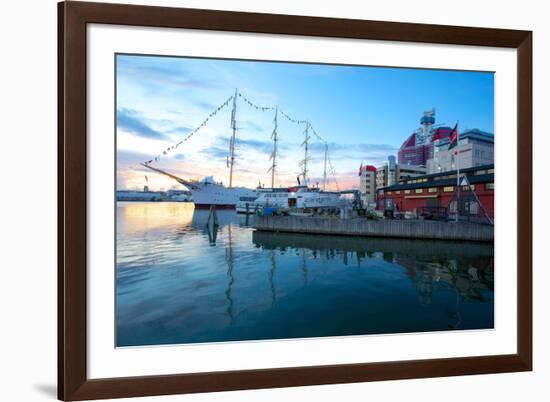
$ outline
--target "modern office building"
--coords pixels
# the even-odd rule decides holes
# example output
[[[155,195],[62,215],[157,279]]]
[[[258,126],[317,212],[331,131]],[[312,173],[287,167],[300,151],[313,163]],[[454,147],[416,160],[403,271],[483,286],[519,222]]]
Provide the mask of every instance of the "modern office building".
[[[434,142],[433,156],[427,162],[427,171],[429,174],[434,173],[438,173],[457,170],[457,165],[462,169],[486,165],[494,163],[494,135],[477,129],[471,129],[460,133],[458,145],[454,149],[449,149],[449,139],[447,138],[438,140]]]

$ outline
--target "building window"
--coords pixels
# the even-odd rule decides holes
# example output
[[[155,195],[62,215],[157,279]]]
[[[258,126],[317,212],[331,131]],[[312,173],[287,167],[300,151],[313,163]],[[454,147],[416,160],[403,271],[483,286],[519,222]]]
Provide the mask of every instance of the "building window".
[[[454,190],[454,186],[447,186],[443,188],[443,191],[446,192],[453,192]]]
[[[494,169],[488,169],[487,172],[489,174],[494,174]]]
[[[399,194],[402,192],[400,191],[395,191],[395,194]]]
[[[487,170],[478,170],[474,172],[474,175],[482,175],[487,174]]]
[[[485,185],[485,189],[488,190],[494,190],[494,183],[486,183]]]
[[[388,190],[387,195],[391,195],[392,193],[393,192],[389,191]]]
[[[468,207],[469,214],[474,215],[480,214],[479,213],[479,204],[475,201],[471,201],[467,203]]]
[[[422,193],[423,191],[423,189],[417,189],[416,188],[415,193]]]
[[[473,191],[475,191],[475,185],[469,185],[471,186],[465,185],[463,185],[462,188],[463,191],[468,191],[469,189]]]
[[[436,193],[437,191],[438,190],[434,187],[432,187],[428,189],[428,192],[431,193]]]
[[[410,190],[404,190],[405,195],[406,194],[410,194]]]

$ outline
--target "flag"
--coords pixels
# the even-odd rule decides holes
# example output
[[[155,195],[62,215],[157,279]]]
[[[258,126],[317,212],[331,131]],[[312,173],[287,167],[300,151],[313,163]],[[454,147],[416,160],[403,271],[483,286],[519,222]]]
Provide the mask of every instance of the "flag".
[[[449,150],[455,147],[458,143],[458,122],[453,129],[450,134],[450,139]],[[456,155],[456,150],[455,153]]]

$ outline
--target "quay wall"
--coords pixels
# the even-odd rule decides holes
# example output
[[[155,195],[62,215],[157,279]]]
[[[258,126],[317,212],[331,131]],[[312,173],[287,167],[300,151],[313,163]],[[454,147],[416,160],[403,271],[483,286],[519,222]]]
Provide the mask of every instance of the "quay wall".
[[[492,242],[494,238],[494,227],[490,225],[462,222],[450,222],[419,220],[371,220],[360,218],[344,219],[321,217],[275,216],[256,216],[252,227],[260,231],[322,234],[356,236],[377,237],[431,239]]]

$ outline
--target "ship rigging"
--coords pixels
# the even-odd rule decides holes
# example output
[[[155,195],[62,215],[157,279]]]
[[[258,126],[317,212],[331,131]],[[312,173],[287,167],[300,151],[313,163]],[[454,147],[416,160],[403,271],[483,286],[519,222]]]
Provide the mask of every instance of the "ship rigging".
[[[311,156],[310,157],[312,135],[324,145],[322,191],[326,191],[328,180],[328,173],[332,174],[336,188],[338,189],[338,184],[335,176],[335,172],[330,159],[328,142],[319,135],[308,120],[298,120],[291,117],[277,106],[260,106],[250,100],[236,88],[234,94],[210,114],[202,123],[179,142],[165,149],[162,153],[147,161],[140,164],[144,167],[169,177],[188,188],[192,195],[196,208],[207,208],[213,205],[223,208],[235,208],[239,202],[247,202],[257,199],[263,193],[279,190],[275,187],[278,170],[279,115],[285,118],[292,123],[304,126],[304,139],[301,145],[304,151],[304,157],[299,163],[301,171],[297,179],[298,185],[307,189],[309,177]],[[212,117],[231,104],[230,127],[231,133],[227,158],[227,166],[229,170],[229,183],[227,187],[220,183],[215,182],[213,177],[206,177],[199,181],[183,179],[162,169],[153,166],[164,157],[187,141],[207,124]],[[234,171],[236,155],[235,151],[237,135],[237,107],[239,98],[249,105],[262,112],[274,111],[273,128],[271,139],[273,143],[270,157],[271,165],[267,171],[271,176],[271,189],[254,190],[243,187],[234,187]],[[320,197],[322,192],[317,191]],[[331,197],[323,197],[327,199]]]

